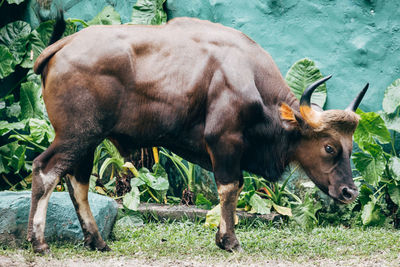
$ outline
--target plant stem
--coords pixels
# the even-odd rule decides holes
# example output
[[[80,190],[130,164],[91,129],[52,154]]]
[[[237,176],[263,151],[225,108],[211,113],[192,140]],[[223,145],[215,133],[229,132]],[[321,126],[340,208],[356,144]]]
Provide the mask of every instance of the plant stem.
[[[10,131],[12,131],[18,136],[34,146],[42,150],[42,151],[46,150],[46,148],[35,143],[29,140],[22,135],[18,133],[18,132],[13,129]]]
[[[153,193],[152,193],[150,189],[149,188],[148,192],[153,199],[158,203],[160,203],[160,200],[159,202],[158,198],[155,197]]]
[[[140,193],[139,195],[143,195],[144,193],[148,191],[148,188],[147,188],[141,192]]]
[[[392,154],[397,157],[396,148],[395,150],[395,145],[396,131],[393,131],[393,135],[391,140],[392,150]]]
[[[68,19],[72,22],[75,23],[76,22],[81,23],[84,27],[88,27],[89,26],[84,20],[80,19]]]
[[[388,185],[386,183],[378,189],[373,195],[374,196],[378,193],[385,187]],[[378,199],[381,197],[379,196],[377,199]]]
[[[393,130],[393,136],[391,141],[392,147],[393,155],[397,157],[397,155],[395,147],[396,132],[397,131]],[[399,117],[400,109],[398,108],[397,107],[396,117]]]
[[[13,186],[13,184],[8,180],[4,174],[2,174],[2,176],[3,180],[10,186],[11,189]]]
[[[188,184],[189,182],[187,178],[183,173],[181,169],[181,167],[178,167],[178,163],[177,163],[175,158],[167,153],[167,151],[163,148],[161,148],[160,153],[165,156],[169,158],[172,161],[176,168],[179,172],[182,177],[183,180],[186,186],[190,186]],[[185,173],[187,173],[186,171]]]

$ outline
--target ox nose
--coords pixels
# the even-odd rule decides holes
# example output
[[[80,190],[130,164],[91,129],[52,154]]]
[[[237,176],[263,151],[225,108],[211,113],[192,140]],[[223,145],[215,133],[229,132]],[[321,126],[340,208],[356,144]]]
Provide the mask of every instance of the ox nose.
[[[357,189],[353,189],[347,186],[343,186],[341,189],[341,196],[343,200],[343,202],[348,203],[349,203],[355,200],[359,193]]]

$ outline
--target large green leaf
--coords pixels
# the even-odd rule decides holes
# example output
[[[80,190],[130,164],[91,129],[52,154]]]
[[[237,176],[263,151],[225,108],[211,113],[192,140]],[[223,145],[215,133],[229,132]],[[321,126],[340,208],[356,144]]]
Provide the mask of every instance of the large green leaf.
[[[29,35],[31,31],[31,28],[29,24],[23,21],[16,21],[11,23],[10,23],[0,29],[0,44],[3,44],[8,47],[10,51],[13,55],[15,60],[15,64],[20,64],[24,57],[27,51],[26,47]]]
[[[293,219],[301,226],[305,229],[309,230],[313,228],[318,222],[318,220],[315,215],[317,211],[321,209],[322,207],[321,203],[319,202],[314,203],[314,201],[312,197],[311,197],[309,193],[306,194],[306,195],[303,203],[295,206],[296,207],[292,210],[293,212]]]
[[[291,89],[299,100],[304,91],[309,85],[323,77],[321,73],[313,61],[305,58],[294,63],[287,73],[285,78],[287,83]],[[325,103],[327,93],[325,84],[322,84],[316,89],[312,95],[311,102],[323,107]]]
[[[205,226],[207,227],[214,228],[218,227],[218,226],[220,222],[221,212],[221,207],[219,203],[218,205],[214,207],[214,208],[207,212],[206,217]]]
[[[382,224],[384,221],[384,217],[382,213],[381,215],[381,208],[375,203],[376,202],[372,200],[366,204],[362,209],[362,212],[361,216],[363,225],[367,226],[378,225]]]
[[[143,220],[140,215],[141,214],[131,214],[133,215],[128,215],[123,217],[116,222],[115,227],[119,227],[130,228],[141,226],[144,224]]]
[[[1,157],[0,158],[2,162],[2,172],[7,173],[13,171],[14,173],[18,173],[24,165],[25,161],[25,158],[26,146],[22,145],[19,145],[18,142],[14,142],[6,144],[0,147],[0,153]]]
[[[400,187],[395,185],[396,184],[388,184],[388,192],[391,200],[398,206],[400,206]]]
[[[33,118],[44,118],[44,108],[40,98],[41,94],[41,90],[39,86],[32,82],[28,82],[21,84],[20,97],[21,114],[20,119]]]
[[[33,118],[29,120],[30,134],[32,141],[38,144],[41,144],[45,140],[46,144],[50,144],[54,139],[55,135],[54,131],[50,124],[47,122],[49,121]]]
[[[390,172],[391,177],[397,181],[400,181],[400,158],[394,156],[390,158],[388,162],[389,174]]]
[[[352,157],[355,166],[362,176],[367,183],[373,185],[377,185],[380,180],[385,169],[386,160],[383,155],[383,150],[381,146],[375,144],[371,144],[366,147],[368,153],[360,152],[354,153]]]
[[[138,0],[133,8],[132,17],[132,23],[135,24],[156,25],[165,24],[167,20],[167,15],[163,8],[163,5],[166,0]]]
[[[76,24],[69,19],[67,20],[66,21],[66,28],[64,32],[62,37],[65,37],[70,35],[76,32],[77,32],[77,28]]]
[[[10,4],[15,4],[19,5],[21,3],[25,1],[26,0],[8,0],[6,1]]]
[[[261,198],[259,195],[255,194],[250,198],[249,205],[252,207],[250,212],[252,212],[260,214],[269,214],[271,213],[272,201],[267,199]]]
[[[17,103],[12,103],[11,105],[6,108],[6,113],[7,117],[11,118],[13,117],[18,118],[21,112],[21,108],[19,104],[19,102],[15,102]]]
[[[388,114],[384,112],[379,112],[379,113],[381,117],[384,121],[386,125],[387,129],[392,130],[399,132],[400,132],[400,117],[396,114]]]
[[[361,205],[366,205],[370,200],[371,199],[370,196],[373,195],[373,191],[365,184],[364,184],[360,187],[360,191],[358,199],[360,201]]]
[[[86,24],[91,25],[116,25],[121,24],[121,21],[119,13],[115,11],[113,7],[111,6],[106,6],[105,8],[90,21]]]
[[[29,36],[28,49],[29,52],[25,57],[21,65],[23,67],[28,68],[32,68],[34,63],[34,62],[47,45],[48,44],[53,31],[53,29],[54,21],[47,21],[42,23],[34,30],[33,30]]]
[[[4,135],[8,133],[13,130],[17,130],[24,129],[26,125],[27,120],[25,120],[17,122],[11,123],[10,123],[6,121],[0,121],[0,135]]]
[[[396,110],[400,105],[400,78],[396,80],[392,83],[392,84],[388,86],[385,92],[382,104],[383,109],[385,112],[390,114],[395,112]]]
[[[158,176],[153,173],[149,173],[151,172],[149,170],[145,168],[141,168],[139,171],[139,178],[146,183],[146,185],[158,191],[164,191],[168,190],[169,186],[168,180],[165,172],[164,171],[165,175],[163,176]]]
[[[5,46],[4,45],[0,45],[0,79],[2,79],[14,72],[14,68],[15,64],[14,58],[12,54],[9,49]]]
[[[36,59],[40,54],[47,46],[50,40],[53,31],[54,21],[50,20],[51,21],[46,21],[40,24],[39,27],[32,31],[28,38],[28,46],[27,51],[30,52],[26,54],[24,59],[21,64],[22,67],[28,68],[32,68]],[[66,29],[64,32],[63,37],[67,36],[76,32],[76,26],[73,22],[66,20]]]
[[[2,156],[0,159],[0,174],[3,173],[9,173],[9,171],[7,167],[6,166],[7,162],[3,162],[3,160],[6,161],[6,158],[5,160]]]
[[[14,152],[13,153],[11,159],[11,166],[14,170],[14,173],[18,173],[24,165],[25,161],[25,158],[26,146],[22,145],[18,145],[18,146]]]
[[[132,187],[131,191],[124,196],[123,199],[123,205],[128,209],[133,210],[137,210],[140,203],[140,193],[138,188],[136,187]]]
[[[391,142],[391,137],[390,133],[386,127],[385,123],[378,113],[372,112],[368,112],[366,113],[359,109],[358,108],[357,113],[361,118],[358,126],[354,134],[354,140],[362,150],[368,144],[375,144],[375,139],[383,144]]]
[[[206,198],[202,193],[198,193],[196,196],[195,204],[197,207],[205,209],[210,210],[212,205],[211,201]]]
[[[292,216],[292,209],[288,207],[284,207],[276,204],[274,203],[272,203],[273,208],[279,213],[279,214],[288,216]]]
[[[138,187],[145,184],[145,182],[139,178],[135,177],[131,179],[130,183],[131,187]]]
[[[206,217],[205,225],[206,227],[215,228],[219,226],[221,215],[221,205],[219,204],[212,209],[207,212]],[[238,224],[239,220],[239,219],[236,213],[235,214],[234,221],[235,225]]]

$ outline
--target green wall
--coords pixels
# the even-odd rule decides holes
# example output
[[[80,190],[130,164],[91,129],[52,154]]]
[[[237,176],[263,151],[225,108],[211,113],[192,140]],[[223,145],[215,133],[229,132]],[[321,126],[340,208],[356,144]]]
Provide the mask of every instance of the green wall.
[[[325,108],[344,108],[362,88],[366,82],[370,82],[370,89],[361,105],[364,110],[379,110],[385,89],[391,82],[400,77],[400,1],[355,0],[173,0],[167,0],[166,6],[169,19],[184,16],[195,17],[217,22],[241,30],[257,42],[271,54],[284,76],[292,64],[299,59],[306,57],[315,60],[323,75],[334,74],[333,78],[327,83],[328,93],[328,100]],[[132,7],[137,0],[120,1],[114,0],[92,0],[88,1],[70,0],[55,1],[66,9],[66,17],[82,18],[88,21],[107,5],[113,5],[121,15],[122,22],[130,21]],[[33,9],[28,7],[27,19],[33,23],[37,23]],[[36,1],[30,0],[30,6],[34,5]]]
[[[223,24],[240,30],[256,41],[271,54],[284,76],[294,61],[306,57],[315,60],[323,75],[334,74],[333,78],[327,84],[328,91],[327,108],[345,108],[366,82],[370,82],[370,89],[360,107],[367,110],[380,110],[384,91],[389,84],[400,76],[400,1],[350,0],[218,0],[167,0],[167,6],[169,18],[185,16],[202,18]]]

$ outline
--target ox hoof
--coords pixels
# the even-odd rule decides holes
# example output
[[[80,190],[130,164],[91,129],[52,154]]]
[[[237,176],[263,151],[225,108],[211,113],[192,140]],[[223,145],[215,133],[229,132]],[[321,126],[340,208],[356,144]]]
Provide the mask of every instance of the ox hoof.
[[[33,252],[36,253],[43,255],[47,255],[50,254],[50,249],[48,245],[46,243],[38,244],[33,243],[32,245],[33,249]]]
[[[99,249],[98,250],[102,252],[103,252],[111,251],[111,249],[106,243],[105,246],[103,248]]]
[[[90,242],[86,241],[85,244],[85,246],[89,247],[92,250],[97,250],[102,252],[111,251],[111,249],[102,239],[101,241],[99,240],[94,239],[94,240]]]
[[[235,235],[231,235],[227,234],[221,236],[218,231],[216,235],[216,243],[218,247],[229,252],[242,252],[243,250],[241,247],[241,246]]]

